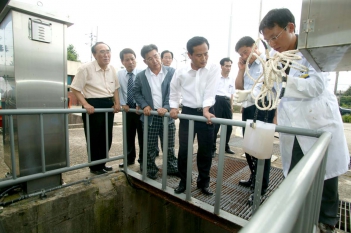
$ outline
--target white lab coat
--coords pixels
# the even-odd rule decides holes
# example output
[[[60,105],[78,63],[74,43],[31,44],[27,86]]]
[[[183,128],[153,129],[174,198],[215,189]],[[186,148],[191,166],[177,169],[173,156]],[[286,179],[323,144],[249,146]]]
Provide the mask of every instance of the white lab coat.
[[[284,96],[281,101],[278,107],[278,125],[310,129],[327,131],[332,133],[332,138],[328,150],[328,155],[326,167],[326,173],[324,179],[329,179],[340,175],[348,171],[348,166],[350,158],[348,149],[344,133],[343,125],[337,100],[334,94],[328,90],[328,75],[325,73],[317,72],[301,54],[298,54],[303,57],[298,62],[308,68],[309,79],[303,79],[298,77],[304,73],[294,69],[291,69],[287,80],[287,84]],[[280,147],[282,158],[284,175],[287,176],[291,162],[293,144],[295,135],[280,133]],[[317,139],[312,137],[302,136],[297,136],[298,141],[304,154],[308,152]]]

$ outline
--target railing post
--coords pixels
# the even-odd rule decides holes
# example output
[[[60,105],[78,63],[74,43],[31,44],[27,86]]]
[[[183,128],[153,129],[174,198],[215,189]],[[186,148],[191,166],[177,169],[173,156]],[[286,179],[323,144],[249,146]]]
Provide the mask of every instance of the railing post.
[[[16,164],[15,155],[14,142],[14,138],[13,119],[13,115],[9,115],[10,131],[10,143],[11,157],[12,175],[13,179],[15,179],[17,178],[16,171]]]
[[[127,114],[124,110],[122,113],[122,124],[123,136],[122,134],[123,140],[123,168],[126,173],[128,172],[127,165],[127,133],[127,129],[126,125],[127,119]]]
[[[41,143],[40,141],[41,149],[41,158],[42,168],[42,172],[44,173],[46,172],[46,168],[45,155],[44,138],[43,119],[43,114],[39,114],[40,126],[40,139]]]
[[[142,180],[145,181],[147,172],[147,160],[148,142],[148,116],[144,115],[143,134],[143,154],[142,171]]]
[[[253,216],[259,208],[261,201],[261,196],[262,184],[263,176],[265,161],[264,159],[257,159],[257,168],[255,180],[255,187],[253,201],[252,212]]]
[[[91,163],[91,155],[90,140],[90,130],[89,115],[90,114],[86,113],[86,130],[87,146],[88,158],[88,162]]]
[[[215,201],[214,210],[214,214],[219,215],[220,207],[220,203],[222,187],[223,178],[224,162],[224,154],[226,141],[227,125],[223,125],[222,123],[221,127],[220,140],[219,153],[217,169],[217,175],[216,190]]]
[[[191,193],[192,175],[192,169],[193,151],[194,132],[194,120],[189,120],[188,141],[188,149],[187,168],[186,187],[186,201],[190,201],[191,199]]]
[[[109,153],[108,142],[109,144],[108,140],[109,142],[108,133],[108,112],[105,112],[105,137],[106,141],[105,139],[106,143],[106,158],[109,158]]]
[[[163,117],[163,146],[161,147],[163,151],[163,156],[162,175],[162,190],[164,190],[166,189],[167,181],[167,166],[168,148],[168,132],[169,134],[168,128],[169,118],[167,117]]]
[[[64,114],[65,118],[64,117],[65,127],[65,137],[66,153],[66,167],[70,167],[70,162],[69,147],[70,149],[69,144],[69,135],[68,131],[69,133],[68,124],[68,114]]]

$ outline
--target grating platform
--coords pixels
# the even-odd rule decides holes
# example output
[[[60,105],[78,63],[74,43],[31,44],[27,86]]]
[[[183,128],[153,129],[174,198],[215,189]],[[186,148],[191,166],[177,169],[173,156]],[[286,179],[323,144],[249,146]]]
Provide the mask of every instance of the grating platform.
[[[231,157],[225,156],[224,165],[221,202],[221,209],[236,216],[240,217],[246,220],[250,220],[252,213],[252,209],[250,205],[248,205],[247,201],[251,193],[249,188],[237,185],[241,179],[248,179],[250,172],[245,160],[236,159]],[[340,201],[339,208],[339,212],[340,218],[336,228],[345,232],[350,232],[351,218],[350,214],[351,208],[351,203]],[[201,191],[195,187],[198,174],[196,162],[196,154],[194,154],[193,159],[192,186],[191,192],[193,197],[213,206],[215,202],[215,195],[211,196],[203,195]],[[282,169],[271,167],[270,178],[270,184],[265,195],[263,196],[262,201],[263,202],[271,195],[284,179]],[[212,161],[210,185],[211,189],[215,192],[217,175],[218,155]],[[168,186],[174,189],[178,186],[180,179],[174,176],[168,176],[167,185]],[[162,173],[162,166],[159,166],[160,172],[156,174],[159,177],[155,180],[161,183],[162,179],[161,175]]]

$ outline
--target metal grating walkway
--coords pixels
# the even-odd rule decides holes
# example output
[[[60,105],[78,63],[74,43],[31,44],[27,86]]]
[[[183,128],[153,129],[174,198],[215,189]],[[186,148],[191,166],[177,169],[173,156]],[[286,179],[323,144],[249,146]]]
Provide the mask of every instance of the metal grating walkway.
[[[245,160],[225,156],[224,161],[224,166],[222,190],[221,203],[221,209],[229,213],[247,220],[251,219],[252,209],[248,204],[247,201],[251,193],[249,188],[247,188],[238,185],[240,180],[248,178],[250,173],[249,169]],[[350,232],[351,224],[351,218],[350,214],[351,208],[351,203],[340,201],[339,208],[339,212],[340,218],[336,228],[345,232]],[[215,201],[215,195],[211,196],[203,195],[200,190],[196,188],[196,181],[198,174],[196,162],[196,154],[194,154],[193,159],[192,186],[192,197],[209,204],[213,206]],[[279,185],[283,180],[283,176],[282,169],[271,167],[270,178],[270,184],[266,194],[261,198],[263,203]],[[216,156],[212,161],[212,165],[210,174],[211,178],[210,183],[210,188],[214,191],[216,187],[218,156]],[[168,186],[174,189],[178,186],[180,180],[178,177],[168,176],[167,185]],[[158,166],[161,172],[157,173],[158,177],[156,181],[161,183],[162,179],[162,166]]]

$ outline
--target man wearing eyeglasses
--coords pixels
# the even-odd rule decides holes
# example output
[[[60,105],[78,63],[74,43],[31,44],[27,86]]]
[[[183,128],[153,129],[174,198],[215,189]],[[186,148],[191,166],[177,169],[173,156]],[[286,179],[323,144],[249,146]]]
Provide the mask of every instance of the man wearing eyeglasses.
[[[71,89],[86,111],[89,115],[90,148],[91,157],[91,161],[94,161],[106,158],[112,143],[112,134],[114,113],[120,112],[119,91],[118,93],[119,84],[116,71],[113,66],[109,65],[110,61],[111,53],[110,47],[106,44],[102,42],[97,42],[91,49],[95,60],[91,62],[82,65],[79,69],[71,85]],[[90,172],[98,175],[106,173],[108,171],[112,171],[112,167],[108,167],[104,163],[96,165],[90,166]],[[114,112],[108,112],[108,128],[107,137],[106,139],[105,113],[94,113],[96,108],[110,108],[114,108]],[[82,118],[84,126],[84,131],[87,139],[87,129],[86,114],[82,113]]]
[[[254,56],[248,61],[249,56],[252,52],[252,48],[255,42],[251,37],[245,36],[238,41],[235,48],[236,52],[240,55],[238,66],[239,70],[235,82],[235,86],[237,90],[251,90],[254,84],[255,80],[261,75],[263,71],[261,63],[259,59]],[[269,111],[264,111],[257,109],[253,100],[249,98],[242,103],[242,121],[245,121],[249,119],[254,119],[255,114],[257,110],[257,119],[263,121],[267,120],[268,123],[272,123],[275,114],[275,110]],[[251,187],[252,190],[254,190],[256,172],[257,168],[257,159],[253,157],[249,154],[245,153],[246,158],[251,174],[249,180],[240,180],[238,184],[247,187]],[[269,185],[269,176],[271,164],[270,159],[265,159],[264,171],[261,194],[265,194]],[[251,79],[248,74],[245,73],[245,68],[247,61],[249,68],[249,72],[251,76],[254,80]],[[255,53],[265,60],[265,56],[257,49],[255,49]],[[243,128],[243,135],[245,132],[245,128]]]
[[[156,147],[159,137],[161,141],[161,147],[163,151],[163,117],[170,109],[169,102],[170,84],[175,70],[173,68],[162,65],[157,46],[153,44],[142,46],[141,55],[144,59],[144,63],[149,67],[137,74],[134,86],[134,97],[136,102],[143,110],[143,114],[140,119],[144,122],[144,115],[148,116],[148,136],[147,159],[147,177],[151,179],[157,179],[157,174],[159,170],[155,162],[156,152],[157,154]],[[177,160],[174,154],[175,138],[175,125],[173,119],[169,118],[168,129],[168,151],[162,153],[167,153],[167,169],[168,175],[179,176],[177,164]],[[159,115],[151,115],[151,111],[157,111]]]
[[[349,157],[349,153],[345,138],[342,120],[338,108],[338,103],[336,97],[328,88],[328,75],[324,73],[316,71],[307,60],[301,52],[297,54],[303,58],[297,62],[308,68],[307,72],[303,73],[293,68],[286,70],[287,77],[285,93],[281,100],[277,110],[277,124],[281,126],[285,126],[327,131],[333,135],[327,151],[327,158],[322,195],[321,206],[319,216],[319,227],[322,232],[335,232],[335,225],[338,221],[338,176],[348,171]],[[259,30],[262,34],[264,38],[276,52],[281,52],[297,49],[298,37],[295,33],[295,20],[293,14],[287,9],[283,8],[270,10],[260,23]],[[317,139],[310,137],[280,133],[280,146],[282,158],[284,175],[286,176],[310,149]]]

